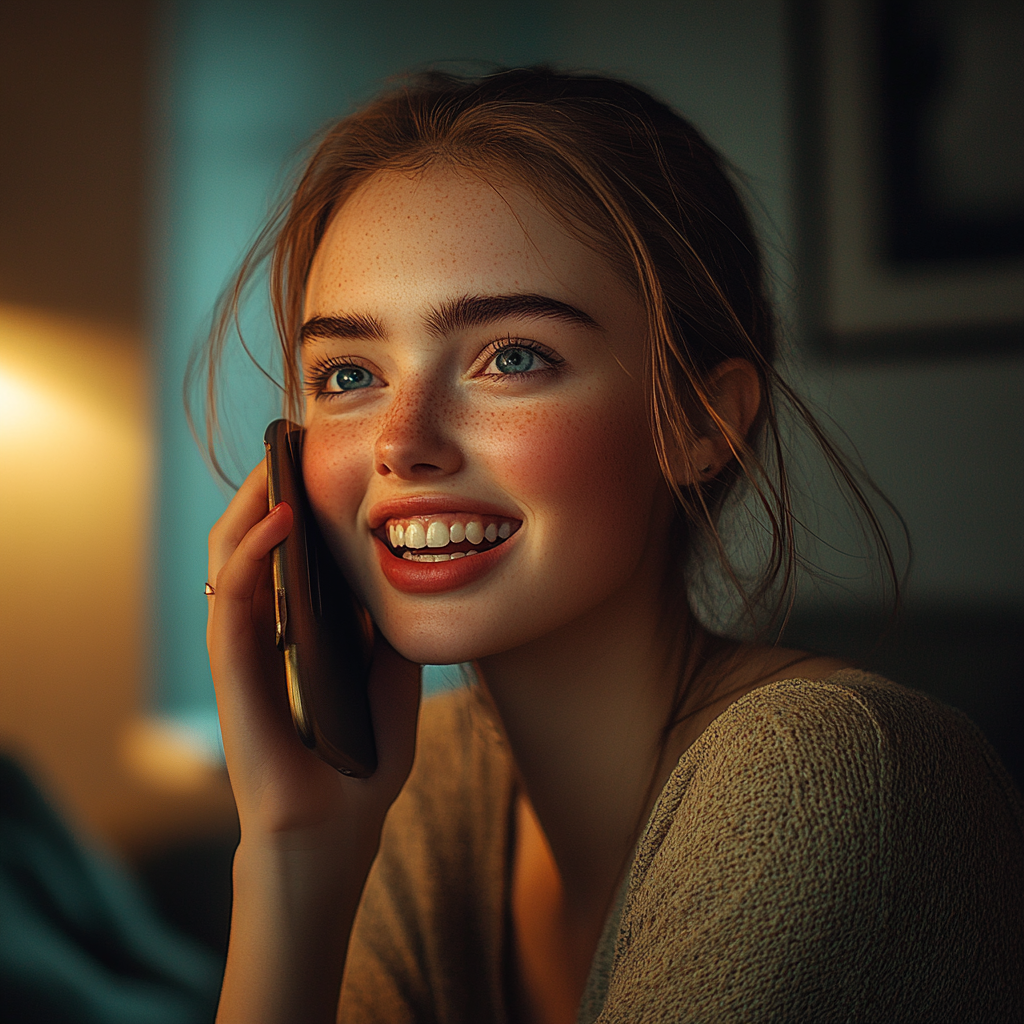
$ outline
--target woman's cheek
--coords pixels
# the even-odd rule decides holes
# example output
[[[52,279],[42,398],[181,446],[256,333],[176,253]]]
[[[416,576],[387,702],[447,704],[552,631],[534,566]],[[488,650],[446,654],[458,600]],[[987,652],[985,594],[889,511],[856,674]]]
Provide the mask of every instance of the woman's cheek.
[[[308,493],[313,497],[328,499],[331,503],[348,506],[351,498],[357,506],[362,496],[359,487],[364,491],[367,459],[361,431],[339,426],[308,428],[305,436],[303,456],[303,474]]]
[[[350,566],[353,560],[345,553],[346,535],[354,531],[359,507],[366,493],[369,473],[373,461],[368,457],[362,432],[340,426],[310,427],[306,432],[303,449],[303,476],[309,501],[332,550]]]
[[[645,422],[636,423],[642,412],[623,402],[618,405],[597,401],[583,405],[571,404],[562,407],[527,410],[503,424],[488,446],[489,461],[500,468],[499,482],[509,493],[529,506],[556,505],[575,509],[584,514],[598,512],[598,506],[643,501],[658,473],[653,445]]]

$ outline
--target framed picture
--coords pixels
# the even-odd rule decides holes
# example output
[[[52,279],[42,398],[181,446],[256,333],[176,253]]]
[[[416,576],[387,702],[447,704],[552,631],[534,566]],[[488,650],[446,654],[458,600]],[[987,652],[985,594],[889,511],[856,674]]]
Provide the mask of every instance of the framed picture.
[[[889,359],[942,352],[963,354],[1024,348],[1024,3],[1002,0],[791,0],[803,321],[814,345],[839,358]]]

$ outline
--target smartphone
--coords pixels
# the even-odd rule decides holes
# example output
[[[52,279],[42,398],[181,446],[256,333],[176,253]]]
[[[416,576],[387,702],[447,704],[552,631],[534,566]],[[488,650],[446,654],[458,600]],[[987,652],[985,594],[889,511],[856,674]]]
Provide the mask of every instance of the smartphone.
[[[357,777],[370,777],[378,765],[367,691],[374,628],[368,614],[353,593],[328,548],[309,506],[301,474],[303,428],[282,418],[269,425],[265,434],[269,508],[286,501],[293,511],[293,525],[290,534],[272,553],[277,645],[283,651],[287,689],[293,722],[303,743],[341,773]]]

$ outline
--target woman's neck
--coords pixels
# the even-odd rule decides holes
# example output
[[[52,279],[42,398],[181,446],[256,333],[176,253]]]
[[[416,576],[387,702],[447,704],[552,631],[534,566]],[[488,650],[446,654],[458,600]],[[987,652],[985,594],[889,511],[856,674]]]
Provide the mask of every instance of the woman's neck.
[[[662,735],[675,695],[679,655],[664,628],[663,605],[648,582],[595,609],[585,618],[529,644],[481,661],[482,678],[509,744],[525,794],[546,837],[561,876],[567,908],[602,918],[628,861],[652,796],[652,782],[664,773]]]

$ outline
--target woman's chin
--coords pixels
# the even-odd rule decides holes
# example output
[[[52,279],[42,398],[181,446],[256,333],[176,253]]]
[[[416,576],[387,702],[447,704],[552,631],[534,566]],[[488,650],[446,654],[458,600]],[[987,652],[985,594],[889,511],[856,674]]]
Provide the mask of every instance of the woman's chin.
[[[379,624],[382,633],[394,649],[403,657],[410,661],[418,664],[443,665],[458,664],[475,660],[480,655],[477,647],[465,638],[426,636],[401,628],[395,628],[387,624]]]
[[[460,664],[494,656],[519,648],[542,635],[549,629],[550,609],[543,607],[545,602],[506,594],[493,595],[482,589],[471,595],[441,596],[429,598],[389,600],[387,594],[370,593],[366,601],[374,621],[385,638],[405,658],[416,663],[438,665]]]

